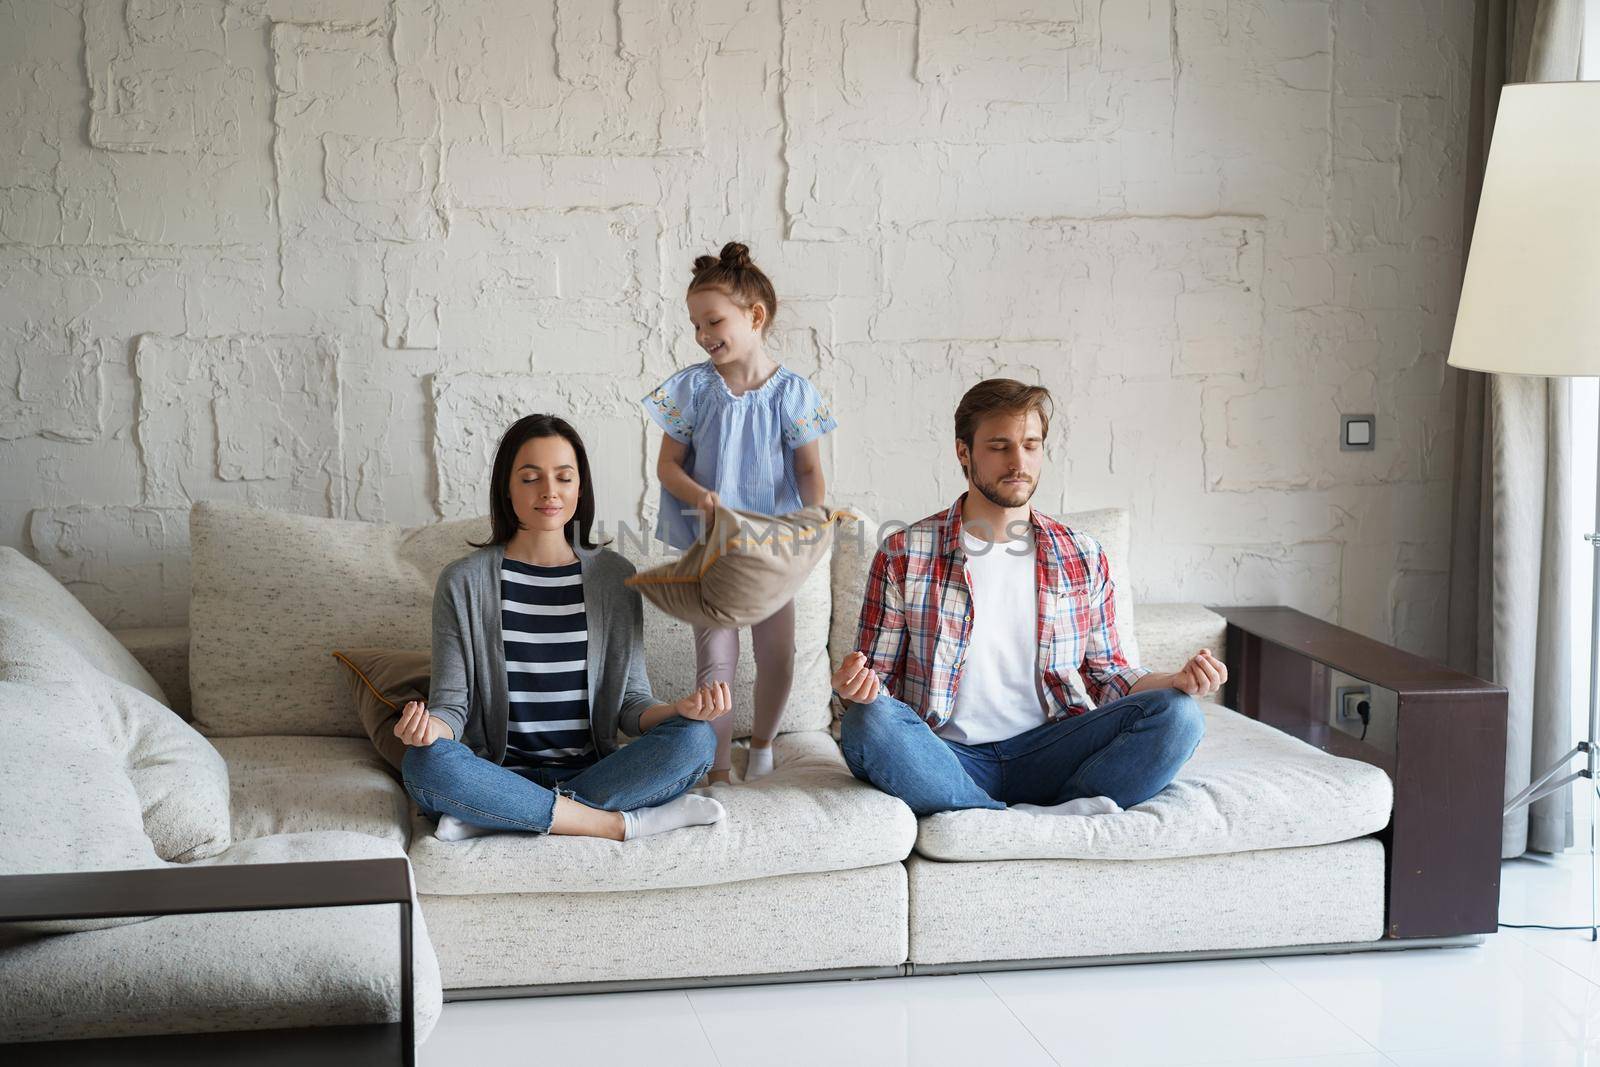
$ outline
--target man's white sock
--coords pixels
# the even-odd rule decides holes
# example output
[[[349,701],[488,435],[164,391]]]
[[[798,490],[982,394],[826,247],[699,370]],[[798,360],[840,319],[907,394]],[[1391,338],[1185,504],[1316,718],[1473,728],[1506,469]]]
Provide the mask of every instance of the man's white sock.
[[[770,773],[773,769],[773,750],[771,746],[760,748],[752,746],[749,750],[749,758],[743,781],[748,782],[756,780]]]
[[[436,838],[445,841],[456,841],[494,833],[495,829],[467,823],[449,815],[441,815],[435,833]]]
[[[713,824],[725,817],[725,810],[722,804],[714,798],[688,793],[665,804],[622,812],[625,824],[624,840],[632,840],[686,827]]]
[[[1013,810],[1022,811],[1042,815],[1053,815],[1090,816],[1122,813],[1123,809],[1107,796],[1078,798],[1058,805],[1046,806],[1027,804],[1015,804],[1008,806]]]

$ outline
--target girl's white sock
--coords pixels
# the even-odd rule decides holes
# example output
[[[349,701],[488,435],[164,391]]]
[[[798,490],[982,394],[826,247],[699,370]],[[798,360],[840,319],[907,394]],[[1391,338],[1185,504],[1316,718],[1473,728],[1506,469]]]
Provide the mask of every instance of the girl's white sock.
[[[1046,806],[1027,804],[1014,804],[1009,806],[1012,810],[1023,811],[1043,815],[1057,815],[1090,816],[1122,813],[1123,809],[1107,796],[1078,798],[1058,805]]]
[[[714,798],[688,793],[665,804],[622,812],[625,824],[624,840],[632,840],[686,827],[713,824],[725,817],[725,810],[722,804]]]
[[[435,833],[436,838],[445,841],[457,841],[498,832],[493,829],[464,822],[451,815],[441,815]]]
[[[744,777],[745,782],[754,781],[770,773],[773,769],[773,750],[771,746],[764,748],[759,748],[752,746],[749,750],[749,758]]]

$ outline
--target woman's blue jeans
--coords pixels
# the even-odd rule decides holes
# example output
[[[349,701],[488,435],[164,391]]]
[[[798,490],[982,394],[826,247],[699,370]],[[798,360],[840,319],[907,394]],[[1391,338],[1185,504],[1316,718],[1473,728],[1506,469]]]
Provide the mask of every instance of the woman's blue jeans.
[[[841,747],[853,775],[904,801],[918,816],[966,808],[1000,809],[1016,802],[1050,806],[1082,797],[1107,796],[1125,809],[1142,802],[1166,787],[1195,750],[1204,732],[1204,718],[1196,701],[1173,688],[1139,692],[1077,716],[1048,722],[1014,737],[994,743],[969,745],[943,740],[908,706],[883,692],[871,703],[852,705],[843,717]]]
[[[674,716],[661,722],[629,744],[585,767],[502,766],[480,757],[458,741],[443,740],[406,750],[402,767],[405,789],[424,812],[435,817],[447,814],[469,824],[503,830],[549,833],[558,792],[595,809],[622,811],[664,804],[685,792],[708,771],[715,756],[716,738],[711,723]]]

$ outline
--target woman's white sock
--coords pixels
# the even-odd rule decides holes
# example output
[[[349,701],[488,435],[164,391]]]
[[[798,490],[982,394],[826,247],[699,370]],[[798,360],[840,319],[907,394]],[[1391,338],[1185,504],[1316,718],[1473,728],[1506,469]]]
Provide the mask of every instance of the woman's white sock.
[[[725,817],[725,810],[722,804],[714,798],[688,793],[665,804],[622,812],[625,824],[624,840],[632,840],[686,827],[713,824]]]
[[[748,783],[771,773],[774,765],[772,747],[760,748],[752,746],[749,750],[749,758],[743,780]]]
[[[1107,796],[1078,798],[1058,805],[1046,806],[1027,804],[1014,804],[1009,806],[1012,810],[1023,811],[1043,815],[1056,815],[1089,816],[1121,813],[1123,809]]]
[[[451,815],[441,815],[435,831],[436,838],[445,841],[457,841],[498,832],[492,828],[484,827],[464,822]]]

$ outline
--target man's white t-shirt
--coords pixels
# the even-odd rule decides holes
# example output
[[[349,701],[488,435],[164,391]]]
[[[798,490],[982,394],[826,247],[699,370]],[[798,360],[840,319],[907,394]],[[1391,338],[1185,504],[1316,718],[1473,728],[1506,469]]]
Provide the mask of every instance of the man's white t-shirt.
[[[982,744],[1008,739],[1045,723],[1049,707],[1038,662],[1036,550],[1031,531],[1026,540],[988,542],[962,531],[972,608],[970,637],[957,688],[953,716],[938,732],[942,738],[965,744]]]

